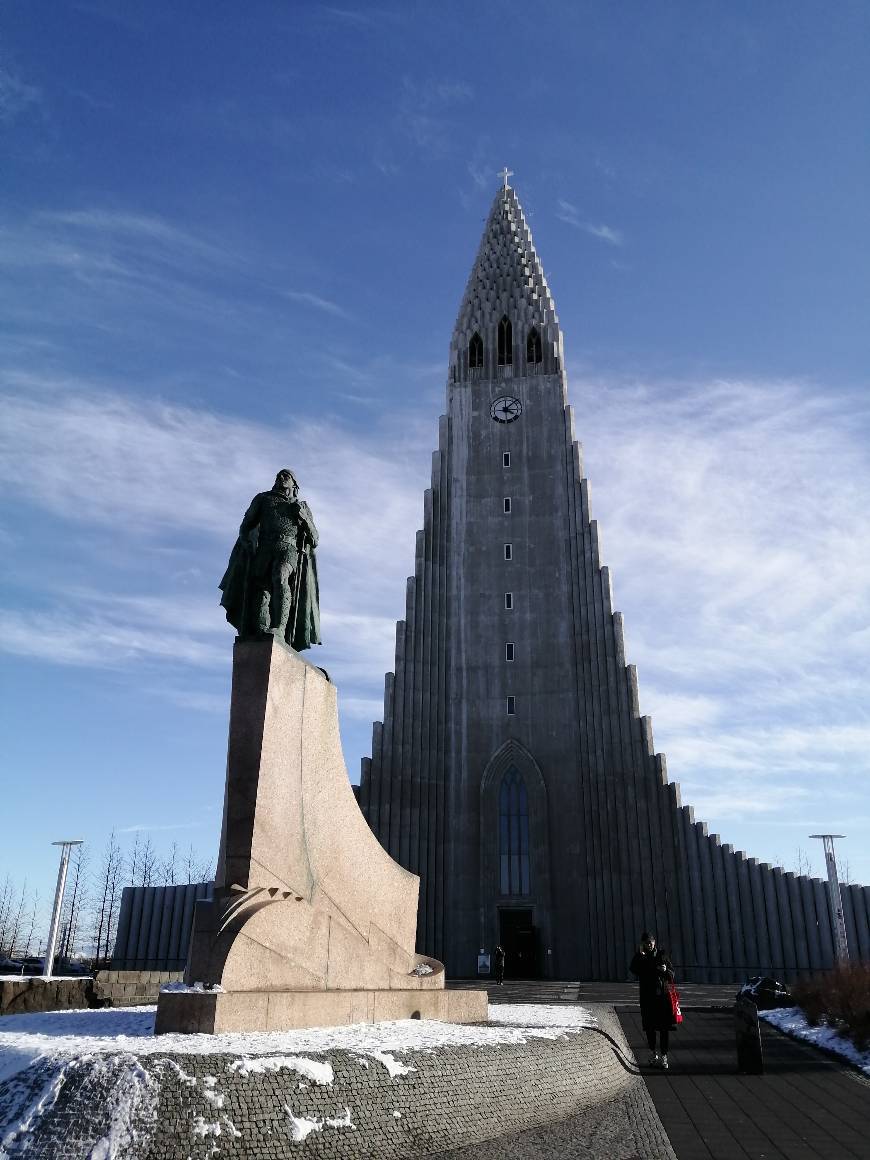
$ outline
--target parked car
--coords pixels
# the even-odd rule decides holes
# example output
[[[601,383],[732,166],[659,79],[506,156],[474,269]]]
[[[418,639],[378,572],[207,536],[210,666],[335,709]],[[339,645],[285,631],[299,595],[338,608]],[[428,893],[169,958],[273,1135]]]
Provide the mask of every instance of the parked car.
[[[54,966],[53,974],[60,976],[90,976],[91,972],[86,965],[77,960],[57,959]]]

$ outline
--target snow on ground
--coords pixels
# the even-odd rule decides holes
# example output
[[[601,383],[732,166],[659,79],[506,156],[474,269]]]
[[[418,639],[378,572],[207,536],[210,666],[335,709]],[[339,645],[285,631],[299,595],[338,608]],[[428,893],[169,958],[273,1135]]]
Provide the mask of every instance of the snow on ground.
[[[233,1061],[229,1066],[229,1070],[246,1076],[253,1074],[288,1069],[293,1070],[318,1085],[329,1085],[333,1082],[334,1076],[332,1065],[328,1063],[298,1056],[279,1055],[254,1058],[247,1057]]]
[[[285,1068],[308,1082],[329,1086],[335,1078],[331,1062],[308,1057],[336,1049],[350,1052],[362,1066],[382,1065],[391,1079],[414,1072],[415,1067],[396,1058],[395,1052],[429,1052],[449,1046],[485,1047],[526,1042],[530,1038],[556,1039],[596,1024],[595,1016],[581,1007],[522,1005],[490,1006],[488,1024],[466,1025],[424,1020],[406,1020],[284,1032],[217,1035],[154,1035],[155,1006],[10,1015],[0,1019],[0,1083],[4,1083],[4,1105],[0,1109],[0,1158],[11,1148],[21,1148],[44,1114],[52,1108],[64,1083],[79,1068],[93,1069],[105,1082],[109,1129],[89,1153],[93,1160],[118,1160],[127,1155],[138,1130],[133,1125],[153,1119],[159,1085],[140,1060],[154,1055],[156,1070],[168,1069],[176,1083],[197,1087],[198,1082],[171,1055],[231,1055],[239,1057],[222,1066],[245,1075]],[[194,1114],[191,1133],[204,1142],[241,1135],[223,1110],[225,1099],[215,1075],[205,1075],[199,1092],[206,1114]],[[342,1114],[322,1119],[296,1115],[287,1104],[288,1130],[293,1141],[301,1142],[313,1131],[354,1128],[349,1107]],[[40,1065],[32,1072],[22,1074],[32,1064]]]
[[[0,982],[45,982],[72,981],[81,982],[89,980],[93,976],[85,975],[63,976],[53,975],[46,981],[42,975],[35,976],[31,975],[24,975],[20,974],[10,974],[0,975]]]
[[[832,1028],[826,1025],[811,1026],[800,1008],[794,1007],[759,1012],[759,1016],[785,1033],[837,1054],[841,1056],[870,1076],[870,1051],[861,1053],[852,1042]]]
[[[490,1006],[488,1024],[457,1024],[427,1020],[407,1020],[268,1033],[239,1033],[218,1035],[184,1034],[154,1035],[155,1006],[10,1015],[0,1019],[0,1083],[39,1058],[68,1058],[86,1055],[130,1053],[138,1057],[160,1054],[227,1054],[250,1057],[278,1054],[295,1057],[342,1049],[380,1062],[394,1074],[392,1067],[405,1067],[388,1054],[397,1051],[423,1051],[452,1046],[491,1046],[524,1042],[530,1038],[554,1039],[597,1022],[588,1010],[578,1007],[517,1004]]]

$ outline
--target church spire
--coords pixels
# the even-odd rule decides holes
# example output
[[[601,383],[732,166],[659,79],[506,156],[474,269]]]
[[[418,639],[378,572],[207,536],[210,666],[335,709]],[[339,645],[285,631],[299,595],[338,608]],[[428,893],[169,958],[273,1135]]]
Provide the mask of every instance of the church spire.
[[[495,379],[539,373],[552,374],[562,367],[562,340],[554,303],[521,206],[514,190],[507,182],[512,172],[506,169],[502,173],[503,184],[495,196],[458,314],[450,349],[451,378],[456,383],[480,378]]]

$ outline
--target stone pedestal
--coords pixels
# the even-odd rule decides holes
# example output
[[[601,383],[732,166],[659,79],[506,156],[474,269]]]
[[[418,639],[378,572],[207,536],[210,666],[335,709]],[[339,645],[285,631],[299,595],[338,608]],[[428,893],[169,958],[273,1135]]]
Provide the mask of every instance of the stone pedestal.
[[[486,992],[445,992],[443,964],[414,953],[419,879],[394,862],[375,839],[358,807],[348,779],[340,744],[335,689],[321,672],[275,638],[235,643],[224,816],[213,900],[197,902],[185,982],[215,987],[214,991],[161,992],[156,1031],[262,1031],[416,1016],[464,1021],[486,1020]]]

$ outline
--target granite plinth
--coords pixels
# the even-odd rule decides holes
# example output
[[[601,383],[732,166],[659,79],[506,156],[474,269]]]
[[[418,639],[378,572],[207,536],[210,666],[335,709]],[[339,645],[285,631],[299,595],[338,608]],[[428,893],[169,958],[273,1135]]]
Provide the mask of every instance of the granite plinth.
[[[407,989],[347,991],[171,992],[161,994],[155,1030],[157,1034],[168,1032],[219,1034],[252,1031],[267,1032],[416,1018],[465,1023],[487,1022],[487,995],[485,991],[462,991]]]
[[[395,862],[380,845],[361,813],[348,778],[340,743],[336,691],[324,674],[275,637],[235,642],[223,827],[213,897],[196,903],[185,982],[220,989],[206,992],[161,992],[158,1002],[157,1031],[257,1031],[409,1017],[486,1020],[486,994],[467,1002],[445,997],[443,964],[415,952],[419,879]]]

